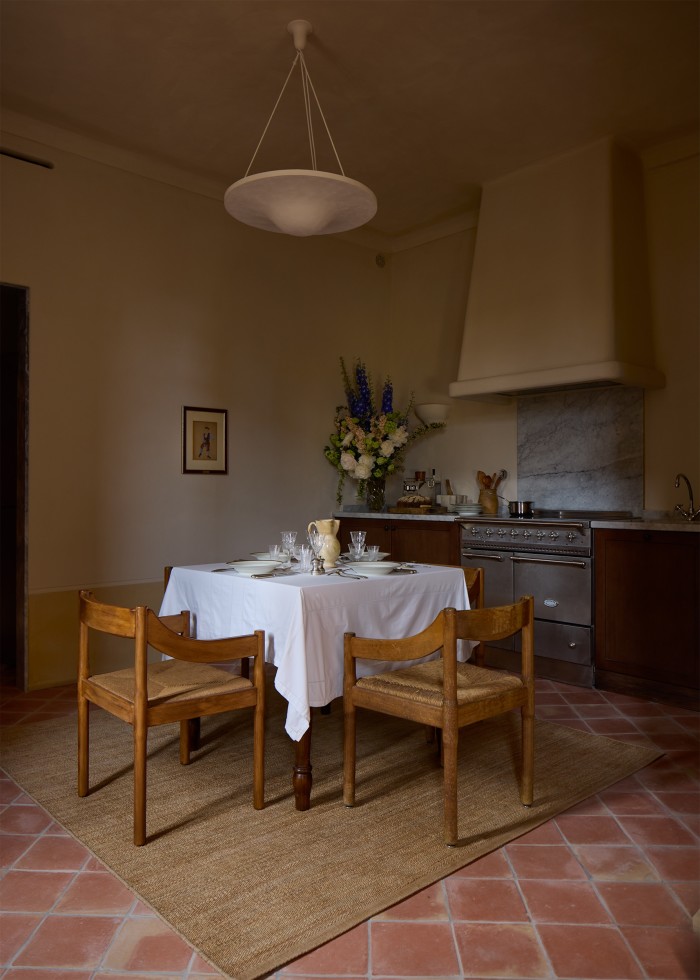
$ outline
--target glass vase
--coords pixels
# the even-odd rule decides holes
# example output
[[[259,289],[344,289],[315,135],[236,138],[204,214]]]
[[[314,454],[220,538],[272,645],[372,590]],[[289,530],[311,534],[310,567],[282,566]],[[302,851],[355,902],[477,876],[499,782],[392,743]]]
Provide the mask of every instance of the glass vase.
[[[366,479],[365,494],[367,506],[370,512],[380,512],[384,510],[385,504],[385,478],[373,478]]]

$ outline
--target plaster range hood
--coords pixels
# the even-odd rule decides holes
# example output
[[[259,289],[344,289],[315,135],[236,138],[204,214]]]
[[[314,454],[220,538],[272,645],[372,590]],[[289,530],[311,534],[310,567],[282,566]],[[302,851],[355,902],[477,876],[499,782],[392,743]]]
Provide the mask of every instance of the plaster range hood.
[[[449,387],[450,396],[489,400],[497,396],[615,385],[662,388],[666,379],[653,365],[650,299],[648,281],[642,169],[638,157],[607,138],[485,184],[479,218],[458,377]]]

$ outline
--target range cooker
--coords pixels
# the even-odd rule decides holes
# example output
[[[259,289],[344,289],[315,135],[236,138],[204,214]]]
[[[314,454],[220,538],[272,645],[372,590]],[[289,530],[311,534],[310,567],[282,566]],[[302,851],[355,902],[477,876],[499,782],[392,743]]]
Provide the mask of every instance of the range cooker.
[[[533,595],[535,602],[535,667],[537,675],[587,687],[594,686],[594,655],[593,544],[591,520],[631,519],[632,514],[625,512],[546,510],[534,510],[532,518],[503,516],[460,518],[462,566],[485,568],[485,605],[510,604],[523,595]],[[487,663],[510,669],[519,669],[519,651],[510,639],[493,645],[487,650]]]

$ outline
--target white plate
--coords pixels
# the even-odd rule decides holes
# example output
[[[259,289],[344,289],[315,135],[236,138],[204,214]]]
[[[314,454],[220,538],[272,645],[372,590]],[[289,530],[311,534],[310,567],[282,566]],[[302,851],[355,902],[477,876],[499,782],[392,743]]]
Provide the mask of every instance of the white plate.
[[[388,557],[390,553],[385,553],[380,551],[377,555],[376,561],[380,561]],[[351,552],[345,552],[341,557],[348,560],[353,560]],[[368,555],[366,554],[359,560],[362,562],[367,562],[370,560]]]
[[[370,561],[362,560],[358,562],[356,561],[349,562],[344,566],[353,570],[362,575],[377,576],[388,574],[400,566],[400,562],[376,561]]]
[[[260,561],[275,561],[283,563],[286,563],[286,553],[284,558],[271,558],[269,552],[256,552],[251,554],[254,558]]]
[[[249,577],[256,574],[264,574],[273,570],[284,564],[284,561],[274,560],[263,560],[258,559],[249,561],[236,561],[229,563],[229,567],[233,569],[240,574]]]

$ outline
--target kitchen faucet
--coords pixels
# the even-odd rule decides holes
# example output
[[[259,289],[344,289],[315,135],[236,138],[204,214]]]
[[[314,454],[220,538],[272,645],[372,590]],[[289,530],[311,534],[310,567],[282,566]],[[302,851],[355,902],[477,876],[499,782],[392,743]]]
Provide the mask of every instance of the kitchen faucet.
[[[680,503],[675,506],[675,510],[685,519],[689,521],[696,521],[700,516],[700,508],[695,511],[692,486],[687,476],[682,473],[676,475],[675,483],[675,487],[680,488],[680,480],[683,479],[687,486],[689,497],[689,509],[686,511]]]

